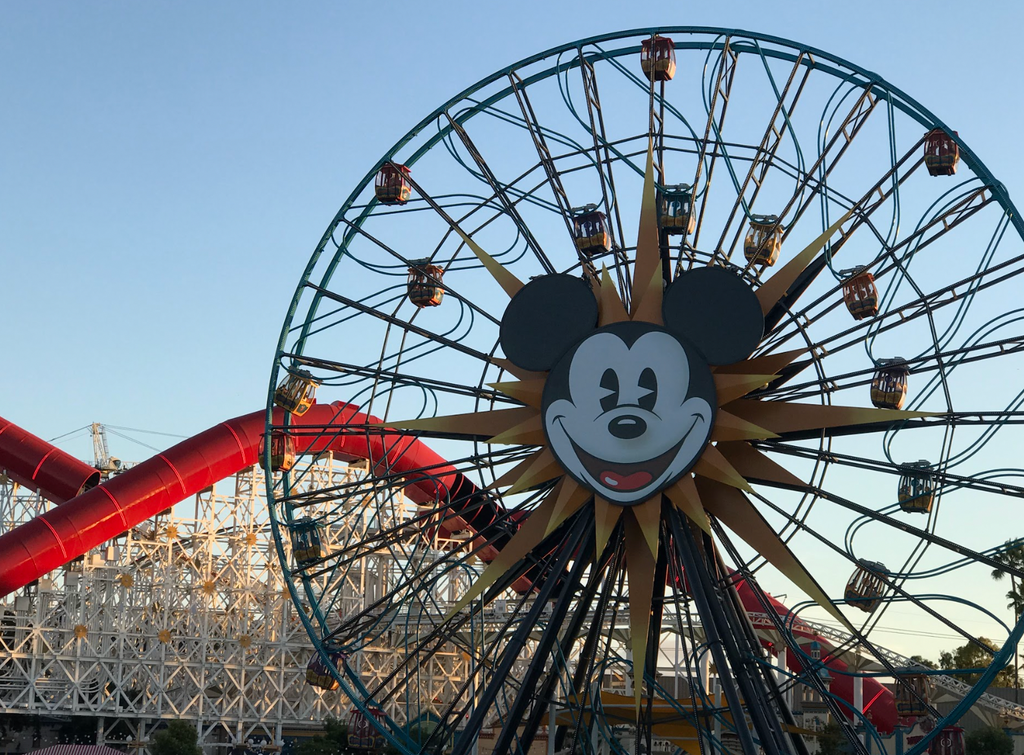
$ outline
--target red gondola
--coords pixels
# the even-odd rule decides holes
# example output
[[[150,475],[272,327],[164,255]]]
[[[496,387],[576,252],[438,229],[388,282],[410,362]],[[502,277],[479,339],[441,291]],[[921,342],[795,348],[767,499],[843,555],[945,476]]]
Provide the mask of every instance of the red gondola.
[[[959,148],[955,140],[942,129],[934,129],[926,135],[924,150],[925,164],[931,176],[950,175],[955,174],[959,158]]]
[[[777,261],[781,247],[783,227],[779,221],[779,217],[774,215],[751,215],[750,227],[744,241],[744,254],[747,262],[761,267],[772,266]]]
[[[909,369],[905,360],[900,357],[896,357],[892,359],[880,360],[872,380],[870,392],[871,400],[875,407],[887,409],[901,409],[905,401],[908,387]]]
[[[271,435],[270,456],[270,467],[272,472],[287,472],[294,467],[296,460],[296,453],[294,439],[286,432],[282,430],[274,430]],[[259,450],[259,457],[262,463],[266,449],[266,434],[261,439]]]
[[[406,166],[387,163],[378,172],[375,179],[375,194],[378,201],[384,204],[405,204],[409,199],[411,192],[411,186],[406,177],[410,174],[410,170]]]
[[[409,300],[419,308],[434,307],[441,304],[445,291],[442,285],[444,271],[441,267],[431,264],[426,260],[412,261],[412,265],[408,270],[407,290]]]
[[[596,205],[590,204],[575,210],[573,219],[575,243],[578,250],[588,256],[598,253],[608,252],[610,246],[610,236],[607,229],[607,219],[605,214],[597,210]]]
[[[377,727],[358,708],[353,708],[350,712],[347,722],[348,726],[348,744],[350,748],[365,751],[382,751],[386,745],[386,740]],[[370,715],[378,724],[383,725],[385,718],[384,711],[370,706],[367,710]]]
[[[843,298],[847,307],[854,319],[859,320],[875,316],[879,310],[878,304],[879,294],[872,274],[863,268],[842,272],[850,274],[843,282]]]
[[[656,35],[652,38],[643,40],[641,44],[641,56],[640,60],[643,73],[650,79],[657,81],[667,81],[673,78],[676,66],[674,43],[671,38]]]
[[[964,729],[956,726],[948,726],[943,728],[940,732],[930,743],[928,749],[929,755],[965,755],[966,750]]]

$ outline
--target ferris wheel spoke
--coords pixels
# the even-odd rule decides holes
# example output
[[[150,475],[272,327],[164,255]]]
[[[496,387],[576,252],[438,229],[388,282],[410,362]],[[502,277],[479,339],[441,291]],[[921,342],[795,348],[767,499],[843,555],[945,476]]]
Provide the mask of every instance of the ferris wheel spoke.
[[[824,185],[830,175],[862,129],[880,101],[879,97],[874,94],[872,86],[869,82],[863,88],[861,93],[836,130],[835,134],[824,147],[816,160],[809,168],[804,176],[802,184],[779,214],[779,218],[785,218],[793,211],[792,219],[783,233],[783,244],[805,212],[813,203],[824,189]],[[818,183],[804,201],[799,200],[804,190],[809,187],[812,176]],[[837,153],[829,160],[830,155],[838,143]]]
[[[755,445],[761,451],[794,457],[828,462],[855,469],[885,473],[899,476],[905,472],[900,465],[888,461],[841,453],[831,450],[823,450],[791,445],[783,442],[761,441]],[[942,489],[961,489],[994,494],[1001,496],[1024,498],[1024,486],[1014,485],[987,479],[974,475],[969,476],[957,475],[941,469],[928,470],[928,478]],[[750,482],[770,484],[771,480],[765,480],[753,474],[746,474]],[[811,490],[800,486],[799,490]]]
[[[410,322],[385,313],[337,293],[308,282],[306,286],[323,296],[383,321],[389,324],[400,328],[404,331],[418,335],[426,339],[468,355],[486,363],[492,362],[490,356],[458,342],[434,333],[428,329],[417,326]]]
[[[722,232],[715,247],[715,255],[725,248],[726,239],[738,213],[742,211],[742,216],[729,247],[729,256],[733,253],[743,232],[743,221],[749,216],[785,136],[791,125],[790,117],[795,111],[801,94],[813,69],[804,64],[805,53],[801,52],[797,57],[781,93],[776,93],[776,104],[764,134],[737,193],[737,199],[724,223]],[[790,102],[786,106],[786,99],[801,69],[803,74]],[[752,183],[754,188],[746,199],[747,191]],[[781,114],[783,123],[777,124]]]
[[[549,578],[542,583],[534,604],[503,650],[492,678],[484,689],[466,726],[467,730],[474,733],[479,731],[527,641],[531,631],[540,619],[545,603],[550,600],[557,581]],[[561,572],[566,569],[571,555],[586,542],[593,542],[593,526],[591,517],[577,516],[567,533],[566,545],[556,556],[553,567],[554,572]],[[506,743],[505,749],[495,748],[496,752],[509,752],[511,742],[533,690],[524,684],[520,689],[515,704],[520,716],[508,716],[497,741]],[[555,638],[555,632],[546,632],[543,637],[544,651],[536,653],[527,678],[535,685]],[[563,614],[568,608],[568,597],[589,561],[582,557],[577,559],[569,572],[568,582],[558,603]],[[467,755],[472,748],[475,737],[463,735],[456,744],[451,755]]]
[[[828,346],[831,353],[862,343],[864,332],[883,333],[908,321],[950,304],[960,304],[963,296],[970,291],[977,292],[1014,277],[1022,271],[1011,269],[1024,259],[1022,255],[978,271],[964,279],[930,292],[922,292],[913,300],[880,313],[873,318],[860,321],[846,330],[824,338],[814,346]],[[932,244],[954,228],[963,223],[993,201],[994,197],[986,187],[981,187],[917,229],[901,241],[885,251],[884,258],[889,262],[872,272],[877,280],[883,279],[886,275],[900,270],[899,252],[904,250],[916,253]],[[838,285],[795,313],[788,322],[794,323],[805,317],[813,322],[839,306],[842,302]],[[777,349],[799,334],[799,330],[789,326],[786,333],[777,332],[777,337],[769,342],[772,349]],[[981,283],[976,282],[1008,268],[1012,268],[1000,277]],[[811,316],[811,310],[822,305],[827,307]],[[834,346],[834,342],[844,338],[848,339]]]
[[[912,594],[903,589],[902,584],[891,578],[886,574],[872,568],[835,543],[832,539],[821,534],[804,522],[793,516],[764,496],[756,495],[758,500],[772,509],[776,514],[789,520],[793,526],[808,534],[827,548],[850,561],[855,568],[864,569],[870,573],[893,594],[900,596],[929,616],[960,635],[970,643],[978,647],[990,655],[994,655],[994,650],[990,647]]]
[[[506,191],[506,187],[499,182],[488,164],[473,142],[470,136],[462,124],[452,117],[449,111],[445,111],[445,115],[452,129],[459,137],[463,145],[478,167],[500,203],[514,223],[530,249],[538,259],[547,259],[539,243],[519,213],[515,204],[509,201]]]
[[[717,160],[720,154],[725,160],[729,159],[723,141],[722,135],[739,57],[730,47],[730,38],[726,37],[723,43],[720,57],[718,63],[715,67],[716,73],[711,101],[707,109],[707,119],[704,135],[700,145],[693,183],[695,197],[702,197],[692,244],[695,247],[699,246],[699,240],[708,204],[708,196],[712,183]],[[710,143],[714,144],[708,162],[707,177],[703,194],[697,192]],[[684,227],[683,240],[686,235]]]
[[[359,379],[366,379],[391,383],[398,386],[417,387],[422,386],[447,393],[473,397],[489,403],[503,403],[521,405],[521,403],[496,390],[413,375],[377,366],[355,364],[306,355],[296,352],[283,352],[282,357],[289,359],[293,364],[305,367],[310,367]],[[283,425],[274,429],[286,429]]]
[[[598,170],[604,208],[609,217],[614,217],[616,233],[610,244],[621,249],[625,238],[617,192],[615,186],[613,168],[613,159],[609,144],[599,92],[597,74],[592,62],[585,55],[582,48],[577,48],[580,63],[579,68],[583,83],[584,94],[587,104],[590,125],[589,130],[593,138],[594,160]]]
[[[962,365],[1007,356],[1024,351],[1024,335],[999,340],[972,344],[958,348],[923,355],[906,360],[910,371],[914,376],[937,372],[948,373]],[[873,364],[869,369],[860,370],[798,383],[789,383],[784,391],[779,389],[784,378],[774,382],[764,395],[789,400],[795,400],[820,397],[822,390],[833,392],[870,385],[876,368]],[[793,370],[808,363],[802,362],[793,365]]]

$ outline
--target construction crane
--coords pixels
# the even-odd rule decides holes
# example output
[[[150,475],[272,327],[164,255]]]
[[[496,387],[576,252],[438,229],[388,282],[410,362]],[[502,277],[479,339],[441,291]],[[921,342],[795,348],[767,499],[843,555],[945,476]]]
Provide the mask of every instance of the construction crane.
[[[120,459],[110,456],[107,442],[106,429],[101,423],[91,423],[91,429],[94,457],[94,466],[101,474],[103,480],[114,474],[122,470],[122,463]]]

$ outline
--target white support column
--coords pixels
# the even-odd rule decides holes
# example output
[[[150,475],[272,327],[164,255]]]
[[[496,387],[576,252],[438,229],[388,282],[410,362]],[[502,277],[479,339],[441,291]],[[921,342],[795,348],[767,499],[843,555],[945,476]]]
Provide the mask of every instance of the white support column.
[[[863,677],[859,676],[853,676],[853,707],[858,714],[862,714],[864,705],[863,696]],[[856,716],[854,723],[856,727],[861,724],[860,717]],[[866,731],[859,736],[862,742],[866,740]]]

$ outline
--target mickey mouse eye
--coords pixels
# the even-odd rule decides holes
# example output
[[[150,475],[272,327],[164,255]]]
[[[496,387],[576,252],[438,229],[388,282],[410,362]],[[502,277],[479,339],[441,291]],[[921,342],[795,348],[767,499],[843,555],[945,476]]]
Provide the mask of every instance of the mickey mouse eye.
[[[618,377],[614,370],[610,368],[604,371],[600,383],[600,388],[609,392],[599,400],[602,410],[606,412],[612,410],[618,405],[619,387],[619,382]]]
[[[638,383],[639,387],[646,392],[639,397],[638,404],[641,408],[652,412],[657,402],[657,392],[658,388],[656,375],[652,368],[645,368],[641,373]]]

